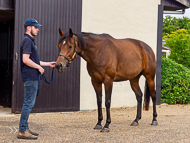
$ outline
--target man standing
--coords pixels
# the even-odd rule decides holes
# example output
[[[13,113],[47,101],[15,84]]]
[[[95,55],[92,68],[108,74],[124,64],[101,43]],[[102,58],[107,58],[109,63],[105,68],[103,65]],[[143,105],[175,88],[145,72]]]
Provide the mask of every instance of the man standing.
[[[28,126],[28,121],[29,115],[35,103],[37,93],[39,73],[44,74],[44,69],[40,66],[46,66],[55,67],[55,62],[43,62],[39,60],[39,57],[37,52],[37,48],[33,37],[37,35],[40,27],[42,26],[34,19],[27,19],[24,24],[25,28],[25,33],[20,45],[21,73],[22,80],[24,84],[24,103],[22,108],[19,126],[19,132],[17,136],[17,138],[22,139],[37,139],[38,137],[38,133],[36,133],[30,130]]]

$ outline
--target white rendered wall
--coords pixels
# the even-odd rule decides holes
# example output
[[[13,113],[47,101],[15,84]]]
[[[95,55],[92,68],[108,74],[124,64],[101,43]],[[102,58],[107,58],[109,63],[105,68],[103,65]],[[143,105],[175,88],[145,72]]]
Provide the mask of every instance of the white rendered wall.
[[[158,10],[158,5],[160,4],[160,0],[132,0],[134,1],[128,0],[83,0],[82,13],[82,32],[90,32],[98,34],[105,33],[109,34],[115,38],[121,39],[124,38],[132,38],[144,41],[146,43],[151,46],[156,56],[157,36],[157,32]],[[86,62],[82,58],[81,62],[80,93],[80,110],[97,109],[96,95],[92,85],[91,80],[86,68]],[[130,86],[129,81],[123,82],[114,82],[112,96],[111,107],[117,107],[136,106],[137,104],[135,95]],[[139,83],[141,88],[142,92],[144,92],[144,86],[145,80],[143,76],[142,76]],[[102,104],[105,108],[105,100],[104,87],[103,89],[103,102]]]

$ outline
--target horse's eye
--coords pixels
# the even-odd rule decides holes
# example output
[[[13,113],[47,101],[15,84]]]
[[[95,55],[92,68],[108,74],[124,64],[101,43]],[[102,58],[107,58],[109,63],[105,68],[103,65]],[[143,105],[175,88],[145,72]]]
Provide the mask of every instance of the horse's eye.
[[[70,45],[69,48],[70,49],[73,47]]]

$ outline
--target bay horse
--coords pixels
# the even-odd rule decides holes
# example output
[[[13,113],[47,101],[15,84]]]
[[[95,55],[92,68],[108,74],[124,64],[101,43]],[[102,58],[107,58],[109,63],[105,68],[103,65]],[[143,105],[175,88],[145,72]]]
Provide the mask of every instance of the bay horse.
[[[124,39],[116,39],[107,34],[103,34],[83,33],[73,33],[72,29],[70,28],[68,33],[64,33],[59,27],[60,38],[57,45],[59,49],[59,55],[57,60],[55,66],[58,72],[63,72],[71,63],[75,59],[77,55],[81,56],[87,63],[87,69],[89,74],[91,78],[91,81],[96,93],[98,110],[98,121],[94,129],[101,129],[101,132],[109,132],[109,124],[111,123],[110,112],[111,98],[113,82],[116,82],[129,80],[131,87],[134,92],[136,96],[137,102],[137,113],[136,118],[131,124],[131,126],[137,126],[138,122],[141,118],[142,104],[142,95],[143,95],[139,86],[139,78],[143,75],[146,79],[144,101],[144,109],[147,110],[149,109],[149,102],[151,96],[153,103],[153,119],[151,125],[158,125],[156,118],[157,117],[156,106],[155,82],[156,66],[156,61],[154,53],[152,49],[145,43],[139,40],[131,39],[128,38]],[[102,111],[102,84],[104,84],[105,90],[105,103],[107,116],[106,125],[102,128],[101,121],[103,120]]]

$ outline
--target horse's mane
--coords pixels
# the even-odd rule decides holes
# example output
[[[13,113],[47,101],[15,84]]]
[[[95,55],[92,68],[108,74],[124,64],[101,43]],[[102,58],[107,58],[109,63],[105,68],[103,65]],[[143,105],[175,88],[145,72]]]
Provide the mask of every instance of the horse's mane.
[[[79,46],[84,47],[85,47],[85,42],[83,36],[83,34],[81,33],[74,33],[74,35],[76,35],[78,39],[78,42]]]
[[[93,33],[87,32],[82,32],[83,35],[98,35]]]
[[[76,35],[78,39],[78,43],[80,47],[85,47],[85,42],[83,36],[83,34],[81,33],[74,33],[75,37]],[[58,42],[58,45],[65,39],[69,40],[71,43],[71,37],[70,39],[69,33],[66,33],[62,35]]]
[[[78,33],[73,33],[76,37],[77,35],[78,41],[78,43],[80,47],[85,47],[86,46],[85,43],[83,36],[84,35],[85,36],[89,36],[87,35],[91,36],[94,35],[92,36],[105,37],[106,36],[114,38],[108,34],[102,33],[104,34],[97,34],[85,32],[80,33],[82,32]],[[71,43],[71,37],[70,39],[69,33],[66,33],[62,35],[58,42],[58,45],[65,39],[70,41]]]
[[[102,36],[106,36],[113,37],[111,36],[110,35],[105,33],[99,34],[92,33],[88,32],[82,32],[83,35],[92,35],[102,37]]]

